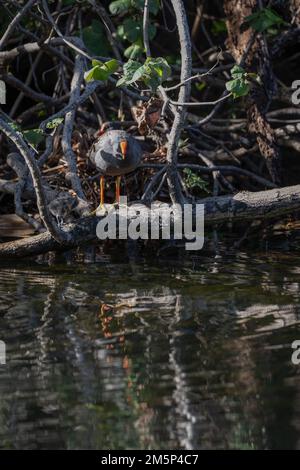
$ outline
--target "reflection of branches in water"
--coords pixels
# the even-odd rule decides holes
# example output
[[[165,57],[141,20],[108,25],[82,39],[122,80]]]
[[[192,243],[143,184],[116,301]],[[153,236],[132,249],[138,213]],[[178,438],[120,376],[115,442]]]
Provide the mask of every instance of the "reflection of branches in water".
[[[67,309],[64,308],[64,302],[61,301],[69,287],[69,283],[61,283],[55,278],[54,284],[49,293],[44,304],[44,310],[40,320],[40,324],[36,329],[35,336],[40,345],[39,349],[40,353],[38,357],[39,373],[43,373],[43,380],[50,374],[49,365],[53,351],[53,345],[57,331],[55,325],[57,322],[62,330],[61,334],[63,338],[61,354],[66,354],[69,358],[69,362],[76,372],[77,385],[81,392],[83,400],[88,403],[93,401],[94,396],[95,370],[91,363],[86,356],[89,356],[86,352],[88,346],[78,329],[73,317],[71,319]],[[58,303],[62,305],[57,309]]]
[[[82,336],[82,332],[77,330],[79,326],[61,300],[70,283],[60,282],[55,277],[39,275],[34,277],[35,283],[30,272],[26,273],[28,277],[13,272],[10,280],[11,294],[17,304],[12,306],[5,314],[6,325],[12,324],[17,331],[20,343],[10,355],[10,362],[12,369],[18,364],[20,369],[16,382],[11,382],[7,376],[4,383],[9,384],[7,393],[3,397],[3,406],[8,399],[10,413],[15,419],[8,419],[9,427],[4,435],[10,436],[14,447],[35,447],[42,437],[39,433],[40,426],[45,426],[48,443],[61,447],[62,443],[53,443],[57,436],[57,428],[67,424],[60,423],[60,416],[64,415],[65,400],[70,401],[71,394],[83,403],[92,403],[96,396],[97,374],[90,352],[90,345]],[[43,286],[43,293],[36,298],[37,286]],[[40,312],[40,298],[43,298],[44,306],[42,314]],[[35,410],[36,420],[32,422],[32,406]],[[11,335],[7,332],[6,337],[9,345]],[[67,376],[65,376],[65,365],[67,361]],[[24,426],[28,427],[27,432],[23,432]],[[15,285],[15,292],[11,289]],[[13,377],[13,371],[9,371]]]
[[[6,417],[2,429],[16,447],[40,446],[45,438],[49,445],[97,447],[113,444],[125,447],[132,445],[148,448],[158,448],[162,442],[170,447],[193,449],[203,447],[232,447],[250,442],[256,447],[268,445],[268,428],[273,411],[265,400],[270,392],[269,380],[263,379],[265,370],[271,376],[273,372],[269,365],[274,349],[269,348],[269,333],[295,326],[299,321],[299,304],[287,304],[286,297],[278,298],[278,304],[270,304],[269,292],[264,293],[264,285],[256,295],[258,301],[255,305],[251,296],[247,297],[247,286],[242,282],[237,289],[209,289],[206,279],[191,276],[186,283],[185,276],[176,274],[176,284],[169,278],[162,285],[161,278],[136,270],[133,284],[121,283],[115,271],[106,279],[108,269],[103,269],[98,282],[95,273],[79,278],[77,273],[67,273],[59,276],[40,271],[20,271],[7,269],[0,273],[9,286],[4,298],[7,309],[1,323],[7,330],[8,343],[15,338],[22,343],[12,351],[12,361],[9,373],[18,380],[12,382],[6,374],[1,381],[0,417]],[[106,310],[98,310],[106,303],[113,305]],[[272,284],[272,274],[269,275],[268,289]],[[298,296],[295,285],[292,286],[293,295]],[[130,431],[124,435],[125,424]],[[291,408],[298,405],[291,400]],[[281,317],[285,320],[285,324],[279,323]],[[293,386],[300,388],[296,380]],[[286,417],[286,425],[291,425]]]
[[[176,430],[169,430],[170,437],[176,435],[181,447],[193,449],[205,443],[210,444],[216,441],[218,434],[224,447],[224,428],[228,428],[228,447],[250,442],[255,446],[265,446],[267,442],[263,430],[268,424],[265,404],[263,399],[258,399],[261,389],[265,387],[264,382],[257,372],[257,358],[255,346],[250,340],[255,338],[250,321],[258,312],[249,310],[249,325],[243,324],[241,331],[246,336],[241,340],[239,335],[235,341],[231,341],[232,327],[236,325],[240,331],[240,321],[236,322],[235,317],[241,317],[241,312],[231,295],[229,307],[232,317],[228,320],[228,311],[222,311],[225,301],[220,302],[221,311],[218,312],[218,302],[214,303],[215,312],[220,314],[214,325],[216,338],[212,337],[211,345],[204,350],[204,355],[209,359],[214,357],[213,349],[217,345],[218,349],[224,352],[224,358],[229,354],[237,359],[232,364],[224,362],[229,369],[223,373],[217,360],[225,362],[221,357],[216,357],[213,367],[217,369],[220,381],[224,381],[224,399],[220,401],[220,397],[216,393],[211,400],[205,400],[205,390],[200,390],[196,395],[190,391],[190,375],[186,370],[189,365],[184,360],[181,364],[182,349],[186,349],[186,339],[181,341],[180,326],[192,314],[195,320],[195,312],[199,311],[199,303],[203,309],[204,303],[198,298],[193,301],[181,296],[168,294],[159,298],[158,294],[150,291],[148,299],[146,294],[139,298],[134,298],[136,307],[140,312],[145,311],[145,304],[154,305],[159,303],[160,309],[165,302],[165,308],[173,312],[173,319],[169,323],[167,332],[170,337],[170,343],[167,347],[170,353],[170,363],[173,369],[175,386],[173,397],[176,404],[176,408],[170,407],[170,414],[176,412],[176,418],[170,416],[166,422],[172,422]],[[270,317],[268,312],[276,312],[284,318],[286,326],[300,322],[297,308],[290,306],[283,308],[279,305],[271,306],[260,313],[258,320],[262,320],[262,325],[266,325],[266,318],[270,332],[278,327],[278,316]],[[201,344],[205,344],[205,338],[209,340],[209,335],[205,334],[205,324],[209,324],[210,320],[205,315],[202,326],[201,318],[197,318],[197,325],[191,327],[191,337],[197,329],[197,337]],[[237,394],[230,392],[231,386],[230,377],[234,371],[235,386],[238,392],[247,395],[247,400],[244,404],[241,399],[237,400]],[[145,331],[147,338],[147,350],[157,334],[156,330],[152,335],[150,331]],[[240,420],[233,419],[233,408],[237,403],[241,408],[237,416]],[[204,366],[203,372],[208,379],[211,371]],[[199,432],[208,429],[212,434],[203,436]],[[261,330],[263,335],[266,328],[262,326]],[[268,353],[264,359],[268,364]],[[260,327],[258,322],[257,328],[259,332]],[[198,346],[194,344],[195,352]],[[214,382],[209,385],[214,387]]]
[[[178,329],[175,325],[179,325],[193,317],[193,311],[185,308],[184,298],[180,295],[176,295],[176,303],[174,311],[174,319],[170,334],[169,357],[171,366],[174,373],[174,379],[175,389],[173,393],[173,398],[176,405],[176,419],[175,424],[180,446],[182,449],[190,450],[199,448],[199,444],[203,437],[203,432],[205,428],[212,433],[220,433],[221,429],[214,421],[213,415],[215,412],[211,415],[208,405],[203,410],[192,402],[192,395],[189,384],[188,375],[186,372],[186,364],[181,362],[182,343],[180,341],[180,335],[178,338]],[[211,434],[209,442],[213,442],[213,437]],[[201,436],[199,431],[202,431]]]

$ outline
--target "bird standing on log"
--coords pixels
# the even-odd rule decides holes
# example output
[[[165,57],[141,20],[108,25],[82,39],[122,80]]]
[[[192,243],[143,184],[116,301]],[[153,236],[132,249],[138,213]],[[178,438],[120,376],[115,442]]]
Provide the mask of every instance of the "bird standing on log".
[[[120,190],[121,176],[131,172],[139,166],[142,156],[142,149],[138,141],[124,130],[110,129],[106,131],[100,131],[100,136],[92,146],[89,157],[101,174],[100,179],[100,207],[103,207],[104,203],[105,181],[105,176],[111,176],[116,177],[116,202],[119,203],[120,197]]]

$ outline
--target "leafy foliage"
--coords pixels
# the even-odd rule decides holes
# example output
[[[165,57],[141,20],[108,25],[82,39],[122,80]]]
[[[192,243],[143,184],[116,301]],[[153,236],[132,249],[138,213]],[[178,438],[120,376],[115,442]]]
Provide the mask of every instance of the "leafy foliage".
[[[132,9],[136,9],[140,10],[143,9],[144,5],[144,0],[114,0],[114,1],[110,3],[109,8],[110,12],[114,15],[122,14],[127,12],[128,10]],[[157,13],[159,9],[159,0],[150,0],[150,3],[149,8],[151,13],[156,14],[158,14]]]
[[[142,82],[153,91],[169,77],[171,73],[170,67],[167,61],[163,57],[154,58],[148,57],[143,65],[140,62],[130,59],[124,66],[123,70],[124,74],[122,78],[117,82],[117,86],[128,85],[137,82],[141,81]]]
[[[47,123],[46,128],[49,129],[54,129],[58,127],[63,121],[65,119],[61,118],[56,118],[54,119],[53,119],[49,122]]]
[[[188,189],[199,189],[206,192],[207,193],[209,193],[208,186],[208,182],[207,182],[189,168],[185,168],[183,171],[184,175],[184,181]]]
[[[27,142],[33,146],[35,148],[44,140],[45,136],[44,132],[40,129],[36,129],[24,130],[22,133]]]
[[[231,70],[232,79],[226,83],[226,89],[232,93],[233,98],[237,98],[245,96],[249,93],[251,86],[250,88],[251,79],[257,79],[257,75],[253,73],[247,73],[243,68],[236,64]]]
[[[263,32],[274,26],[279,26],[287,23],[275,12],[275,11],[269,8],[264,8],[260,10],[249,16],[245,19],[245,23],[251,26],[255,30],[259,32]]]
[[[119,63],[115,58],[104,63],[100,61],[96,60],[92,61],[93,68],[88,71],[85,74],[85,80],[88,82],[92,80],[97,80],[104,81],[108,79],[110,75],[111,75],[117,71],[119,67]]]
[[[10,127],[22,135],[29,145],[36,149],[39,145],[39,144],[43,142],[46,136],[46,134],[42,129],[38,128],[28,129],[24,130],[15,122],[9,122]],[[60,125],[63,121],[63,118],[55,118],[47,124],[46,128],[49,129],[54,129]]]
[[[143,53],[144,49],[143,40],[142,21],[139,19],[128,18],[123,21],[123,23],[118,27],[117,32],[118,38],[124,41],[129,41],[131,44],[124,52],[125,57],[129,58],[134,59],[138,57]],[[154,38],[156,33],[156,28],[154,24],[149,24],[148,32],[150,40]]]
[[[45,136],[44,132],[43,130],[38,128],[34,129],[22,130],[20,126],[15,122],[9,122],[9,126],[15,131],[16,131],[21,134],[26,141],[33,147],[35,148],[44,140]]]
[[[124,56],[129,59],[137,59],[141,56],[144,51],[144,46],[141,39],[140,39],[128,47],[124,52]]]
[[[111,2],[109,7],[110,11],[113,15],[119,15],[122,17],[126,14],[131,15],[126,18],[122,18],[122,22],[117,29],[117,38],[121,41],[129,44],[125,45],[124,56],[128,59],[138,59],[144,52],[142,21],[142,14],[144,6],[144,0],[117,0],[112,2]],[[160,6],[159,0],[150,0],[149,4],[151,16],[157,14]],[[150,40],[154,38],[156,34],[156,27],[150,19],[148,28],[148,32]]]
[[[88,26],[82,29],[82,37],[85,44],[90,54],[98,56],[109,56],[110,54],[109,44],[106,37],[103,26],[98,20],[93,20],[90,26]]]

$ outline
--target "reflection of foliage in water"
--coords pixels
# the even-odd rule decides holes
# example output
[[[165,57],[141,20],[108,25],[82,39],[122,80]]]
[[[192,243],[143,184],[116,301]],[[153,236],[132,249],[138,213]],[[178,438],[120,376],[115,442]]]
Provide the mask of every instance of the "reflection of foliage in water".
[[[290,350],[288,346],[296,336],[299,323],[299,276],[296,259],[288,262],[241,259],[227,263],[203,260],[197,268],[187,265],[183,267],[115,264],[62,266],[32,270],[3,268],[0,272],[2,305],[0,327],[5,333],[9,358],[7,368],[0,371],[0,424],[1,446],[5,448],[51,448],[56,447],[79,448],[261,448],[295,446],[300,424],[296,398],[299,388],[296,372],[290,364]]]

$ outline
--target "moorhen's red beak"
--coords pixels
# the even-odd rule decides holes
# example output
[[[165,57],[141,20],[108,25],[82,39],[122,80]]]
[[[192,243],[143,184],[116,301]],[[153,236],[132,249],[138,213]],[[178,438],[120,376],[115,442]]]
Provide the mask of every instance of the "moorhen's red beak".
[[[122,140],[120,143],[120,146],[123,159],[125,159],[127,151],[128,143],[126,140]]]

